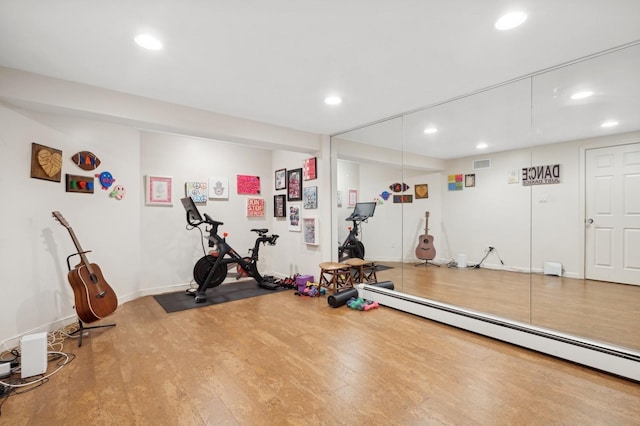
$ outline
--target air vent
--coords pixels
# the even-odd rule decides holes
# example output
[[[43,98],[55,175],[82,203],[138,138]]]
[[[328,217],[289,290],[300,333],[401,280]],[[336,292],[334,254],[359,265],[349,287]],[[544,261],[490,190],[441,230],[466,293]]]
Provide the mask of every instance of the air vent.
[[[489,159],[484,159],[482,160],[474,160],[473,163],[473,168],[474,170],[485,169],[491,168],[491,160]]]

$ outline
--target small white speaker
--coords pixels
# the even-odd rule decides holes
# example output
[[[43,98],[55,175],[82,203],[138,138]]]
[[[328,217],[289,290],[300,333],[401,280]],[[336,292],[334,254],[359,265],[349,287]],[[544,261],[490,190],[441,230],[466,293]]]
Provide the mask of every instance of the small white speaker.
[[[47,367],[47,333],[44,332],[23,336],[20,342],[20,365],[21,377],[24,378],[46,373]]]
[[[554,275],[560,277],[562,276],[562,267],[561,263],[555,262],[544,262],[544,274],[547,275]]]

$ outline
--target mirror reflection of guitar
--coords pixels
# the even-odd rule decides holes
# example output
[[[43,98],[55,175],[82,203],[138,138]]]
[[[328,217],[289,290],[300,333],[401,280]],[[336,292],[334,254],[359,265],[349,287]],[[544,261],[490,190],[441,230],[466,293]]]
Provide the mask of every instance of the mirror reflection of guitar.
[[[90,323],[101,319],[111,314],[116,310],[118,303],[116,294],[105,280],[98,265],[93,263],[89,263],[86,257],[86,252],[81,247],[71,227],[63,216],[57,211],[53,211],[53,216],[59,223],[67,229],[81,258],[81,262],[73,269],[68,272],[68,279],[74,293],[75,301],[75,308],[79,319],[85,323]]]
[[[436,251],[433,245],[433,237],[429,233],[428,222],[429,218],[429,214],[428,210],[425,214],[426,219],[425,230],[424,234],[419,237],[418,245],[415,250],[415,254],[418,259],[425,260],[433,260],[436,255]]]

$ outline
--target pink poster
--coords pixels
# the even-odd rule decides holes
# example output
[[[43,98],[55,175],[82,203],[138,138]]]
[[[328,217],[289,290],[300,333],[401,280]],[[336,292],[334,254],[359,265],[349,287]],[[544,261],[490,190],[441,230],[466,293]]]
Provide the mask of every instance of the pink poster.
[[[260,176],[242,175],[237,175],[237,194],[256,195],[260,194]]]

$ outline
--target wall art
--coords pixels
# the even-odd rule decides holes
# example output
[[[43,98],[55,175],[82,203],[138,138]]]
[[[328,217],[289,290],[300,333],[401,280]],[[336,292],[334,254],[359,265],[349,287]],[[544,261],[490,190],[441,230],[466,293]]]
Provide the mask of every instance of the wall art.
[[[302,219],[302,225],[303,239],[305,244],[312,245],[319,245],[319,219],[314,217],[307,217]]]
[[[286,189],[287,188],[287,184],[286,169],[280,169],[275,171],[274,182],[275,180],[275,189],[278,190]]]
[[[418,199],[424,199],[428,198],[429,194],[428,193],[428,185],[426,184],[418,184],[414,185],[415,198]]]
[[[262,198],[247,198],[246,209],[246,217],[264,217],[265,213],[265,200]]]
[[[85,193],[91,194],[94,193],[94,176],[81,176],[77,175],[65,174],[66,192]]]
[[[279,218],[287,217],[286,216],[286,195],[282,194],[283,195],[274,195],[274,217]]]
[[[208,196],[208,186],[207,182],[185,182],[185,196],[191,197],[194,203],[206,203]]]
[[[209,199],[229,199],[229,181],[227,177],[208,177],[208,193]]]
[[[317,178],[317,157],[312,157],[314,158],[305,159],[303,163],[303,178],[306,182],[306,180],[313,180]]]
[[[389,186],[389,189],[394,192],[403,192],[409,189],[409,185],[405,183],[394,183]]]
[[[455,191],[462,190],[463,188],[463,174],[455,174],[451,175],[448,175],[448,190],[451,191]]]
[[[288,209],[288,231],[301,232],[300,211],[300,203],[292,203],[294,204],[289,204]]]
[[[412,203],[413,201],[413,195],[403,194],[405,195],[393,195],[393,203]]]
[[[287,201],[302,201],[302,168],[287,170]]]
[[[307,187],[303,188],[303,207],[306,209],[316,209],[318,206],[317,196],[318,198],[317,190],[317,186],[313,186],[311,187]]]
[[[108,190],[111,186],[116,180],[113,176],[109,171],[104,171],[100,173],[95,175],[96,179],[97,177],[100,184],[102,190]]]
[[[94,170],[101,164],[101,160],[94,154],[88,151],[80,151],[72,156],[71,159],[78,167],[85,171]]]
[[[42,145],[36,143],[32,143],[31,164],[31,177],[34,178],[58,182],[61,182],[62,160],[62,151]]]
[[[121,200],[125,197],[126,193],[126,188],[122,185],[115,185],[113,189],[110,193],[109,195],[111,198],[115,198],[117,200]]]
[[[358,200],[358,190],[352,189],[351,188],[348,192],[348,207],[355,207],[356,204]]]
[[[145,178],[145,205],[166,206],[172,206],[172,177],[148,175]]]
[[[465,187],[475,187],[475,174],[466,174],[465,177]]]
[[[237,193],[243,195],[258,195],[261,193],[260,186],[260,176],[244,175],[237,175]]]

